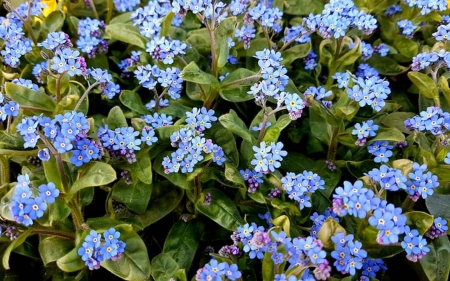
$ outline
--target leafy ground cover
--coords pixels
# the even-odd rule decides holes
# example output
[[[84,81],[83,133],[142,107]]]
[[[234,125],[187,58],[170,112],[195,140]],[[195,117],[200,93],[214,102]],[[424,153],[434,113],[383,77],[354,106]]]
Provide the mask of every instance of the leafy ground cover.
[[[228,1],[188,0],[184,1],[86,0],[4,0],[0,12],[0,227],[1,277],[6,280],[94,280],[102,278],[124,280],[291,280],[449,280],[450,241],[447,234],[450,215],[450,71],[450,11],[446,0],[330,0],[234,0]]]

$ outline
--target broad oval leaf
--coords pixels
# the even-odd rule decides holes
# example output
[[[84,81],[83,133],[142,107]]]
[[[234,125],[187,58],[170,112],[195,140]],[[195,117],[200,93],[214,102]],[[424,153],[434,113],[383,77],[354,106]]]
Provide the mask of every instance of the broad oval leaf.
[[[231,231],[235,231],[239,226],[245,223],[232,200],[219,190],[215,189],[208,189],[203,191],[195,203],[195,208],[201,213],[213,220],[220,225],[226,229]],[[207,193],[211,194],[211,201],[209,205],[204,204],[205,197]]]
[[[107,25],[105,30],[106,34],[105,33],[105,38],[118,40],[144,49],[146,48],[147,39],[141,35],[137,27],[134,26],[130,23],[116,23]]]
[[[70,201],[73,195],[80,190],[87,187],[106,185],[116,180],[116,172],[112,166],[108,164],[102,162],[92,161],[79,169],[78,172],[80,176],[79,177],[70,188],[70,189],[65,198],[66,202]]]
[[[32,111],[43,112],[53,112],[56,106],[56,102],[49,96],[44,93],[34,91],[28,88],[23,86],[10,83],[6,83],[5,90],[6,94],[14,101],[19,104],[23,108],[28,109]]]

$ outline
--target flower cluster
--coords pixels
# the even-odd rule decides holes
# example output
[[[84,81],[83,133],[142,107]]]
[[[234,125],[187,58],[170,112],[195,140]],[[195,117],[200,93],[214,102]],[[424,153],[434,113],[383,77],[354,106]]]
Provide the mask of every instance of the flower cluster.
[[[436,136],[442,135],[448,130],[450,129],[450,113],[444,112],[441,108],[432,106],[428,107],[426,111],[422,111],[420,114],[413,117],[404,121],[405,128],[411,131],[415,131],[428,132]]]
[[[446,24],[448,25],[439,25],[436,32],[432,34],[434,38],[438,41],[442,41],[445,42],[449,40],[450,38],[450,24]]]
[[[38,190],[32,187],[28,174],[18,175],[17,181],[9,208],[12,215],[15,221],[26,226],[29,226],[33,224],[33,220],[40,218],[44,215],[44,211],[48,208],[47,204],[55,203],[55,198],[59,196],[59,190],[56,188],[54,183],[50,182],[47,184],[43,184],[38,187]],[[38,196],[33,196],[38,192]]]
[[[263,173],[252,170],[247,169],[245,170],[240,170],[241,177],[242,177],[244,181],[248,183],[248,192],[251,193],[255,193],[260,184],[264,182],[262,178],[263,177]]]
[[[362,124],[358,123],[355,124],[355,128],[356,129],[352,130],[352,135],[356,135],[357,136],[357,140],[355,144],[360,146],[364,146],[367,141],[368,138],[376,136],[376,131],[378,130],[379,126],[375,124],[374,124],[373,120],[369,120],[365,122],[362,122]]]
[[[368,79],[373,77],[377,79],[381,79],[380,78],[378,71],[374,68],[372,67],[368,64],[361,64],[359,65],[358,66],[355,75],[357,77],[363,78],[364,79]]]
[[[63,32],[52,32],[48,34],[46,39],[42,42],[38,43],[37,45],[52,52],[54,52],[60,49],[68,48],[73,47],[72,43],[71,43],[69,35]]]
[[[145,123],[149,125],[154,129],[158,128],[159,127],[168,126],[173,124],[172,117],[173,116],[169,116],[163,113],[162,114],[154,113],[153,115],[149,114],[150,115],[145,115],[141,116]]]
[[[63,49],[58,48],[55,52],[55,56],[52,58],[50,66],[51,69],[60,74],[67,73],[70,77],[77,76],[86,75],[86,63],[83,57],[79,57],[80,53],[78,50],[73,50],[67,47]]]
[[[386,9],[385,13],[386,15],[391,17],[392,16],[396,14],[401,12],[402,10],[401,6],[399,5],[394,5],[390,6],[390,7]]]
[[[390,145],[388,141],[374,141],[373,143],[367,146],[368,150],[368,152],[375,156],[374,162],[378,163],[383,162],[388,162],[390,157],[393,155],[392,148],[393,150],[394,146]]]
[[[425,15],[430,13],[433,11],[443,11],[447,10],[448,5],[446,0],[425,0],[421,1],[411,0],[405,0],[404,2],[410,7],[414,7],[420,9],[420,13],[421,15]]]
[[[317,238],[319,233],[320,229],[325,221],[326,220],[331,217],[331,218],[337,222],[339,222],[339,218],[338,218],[336,213],[333,212],[331,208],[327,208],[324,213],[323,215],[320,215],[316,212],[314,212],[310,218],[313,223],[310,233],[311,236]]]
[[[407,259],[413,262],[416,262],[421,259],[431,250],[427,246],[427,241],[423,236],[419,234],[419,231],[415,229],[411,229],[407,226],[405,226],[405,236],[401,244],[402,248],[404,249],[407,255]]]
[[[207,1],[197,1],[199,0],[189,1],[177,0],[172,2],[172,10],[175,14],[180,16],[185,15],[189,10],[194,14],[199,16],[204,24],[208,22],[205,20],[210,19],[208,20],[214,19],[215,23],[217,24],[223,21],[228,15],[228,10],[225,3],[218,1],[219,2]]]
[[[342,217],[348,214],[360,218],[365,218],[370,211],[376,209],[380,203],[380,199],[375,196],[374,192],[370,189],[363,187],[363,182],[359,180],[353,184],[347,181],[344,181],[344,186],[342,187],[340,186],[336,188],[334,193],[332,202],[333,208],[333,212],[339,216]]]
[[[146,45],[146,50],[155,61],[161,61],[165,64],[172,64],[176,56],[182,55],[186,54],[186,52],[188,45],[178,40],[170,40],[165,37],[155,38],[150,40]]]
[[[440,236],[448,235],[447,234],[448,228],[447,224],[447,220],[441,217],[436,217],[434,220],[433,224],[430,228],[425,234],[425,236],[429,237],[430,239],[434,239]]]
[[[402,208],[398,207],[395,207],[395,205],[388,203],[383,199],[373,212],[368,221],[371,226],[375,226],[378,230],[377,238],[377,242],[380,244],[385,245],[393,243],[397,243],[399,240],[399,236],[405,232],[406,221],[406,217],[402,213]]]
[[[18,116],[19,112],[20,105],[11,100],[6,96],[4,96],[1,92],[0,94],[0,121],[4,121],[9,117],[14,117]],[[20,80],[16,79],[11,82],[14,84],[18,84],[27,87],[33,87],[37,85],[31,84],[33,83],[29,84],[31,81],[23,79]]]
[[[352,276],[356,274],[356,270],[362,268],[364,262],[367,257],[367,253],[362,247],[362,243],[356,240],[354,240],[354,236],[352,234],[346,235],[342,232],[338,232],[333,236],[331,238],[335,245],[335,250],[330,254],[335,260],[334,265],[338,271],[340,271],[343,273],[350,273]]]
[[[160,69],[156,66],[147,65],[145,66],[138,66],[134,73],[140,84],[144,87],[150,90],[155,90],[155,99],[159,100],[163,98],[166,93],[173,99],[178,99],[183,89],[182,85],[183,79],[179,76],[180,72],[179,68],[172,67],[165,70]],[[163,89],[160,94],[156,93],[156,88],[158,85]]]
[[[94,81],[99,84],[102,91],[102,95],[109,99],[113,98],[121,92],[120,87],[121,86],[115,83],[114,84],[111,74],[108,73],[108,71],[100,69],[101,68],[94,68],[96,69],[91,69],[87,71],[87,72]]]
[[[408,20],[404,19],[406,20],[401,20],[397,22],[397,24],[400,29],[401,34],[406,36],[408,38],[412,38],[414,33],[418,26],[414,25],[412,21]]]
[[[74,111],[63,114],[57,114],[54,119],[42,116],[36,116],[23,118],[17,126],[18,133],[25,139],[24,148],[34,148],[37,144],[38,140],[42,138],[44,143],[52,145],[54,149],[53,153],[64,153],[73,151],[74,155],[71,159],[76,166],[81,166],[82,163],[86,163],[93,159],[99,159],[102,155],[102,150],[99,144],[86,137],[91,125],[83,113]],[[43,148],[38,153],[38,157],[43,161],[48,161],[50,158],[49,148]]]
[[[364,11],[360,10],[355,6],[353,1],[349,0],[342,1],[338,0],[332,0],[324,6],[324,9],[320,15],[314,15],[312,14],[305,18],[304,23],[309,30],[317,32],[322,38],[329,38],[333,37],[337,39],[344,36],[352,27],[362,31],[366,35],[371,34],[377,27],[377,20],[373,15],[365,13]]]
[[[406,191],[411,199],[416,202],[421,196],[424,199],[430,196],[434,193],[434,189],[439,186],[438,177],[427,170],[427,164],[420,165],[417,163],[413,163],[413,167],[412,171],[408,175],[408,180],[405,185],[407,186]]]
[[[253,146],[254,156],[251,162],[251,166],[252,164],[256,173],[261,173],[266,174],[270,171],[274,172],[276,168],[280,168],[282,159],[287,155],[287,151],[282,150],[284,144],[280,142],[276,143],[271,142],[270,146],[267,146],[266,142],[262,141],[259,146]]]
[[[223,280],[222,277],[227,278],[224,280],[235,280],[241,278],[242,274],[238,269],[237,264],[231,264],[231,265],[226,262],[219,263],[216,259],[211,259],[211,261],[197,271],[195,278],[195,280],[199,281],[218,280]]]
[[[423,52],[418,54],[412,59],[411,70],[416,71],[424,70],[428,68],[431,69],[435,69],[434,71],[444,66],[447,68],[450,68],[450,52],[442,50],[438,52]]]
[[[100,37],[104,31],[105,27],[105,22],[95,19],[87,18],[78,21],[78,31],[79,37],[76,43],[78,49],[82,52],[87,54],[90,58],[94,57],[98,54],[105,53],[108,51],[108,44],[106,40]]]
[[[131,19],[133,20],[133,25],[138,26],[141,34],[145,37],[150,38],[154,38],[159,37],[161,29],[161,24],[163,19],[172,9],[170,2],[164,1],[149,1],[147,5],[143,7],[140,7],[134,11],[131,15]],[[181,25],[182,19],[182,15],[176,14],[172,21],[172,25],[177,26]]]
[[[314,70],[317,65],[317,57],[318,57],[316,53],[315,53],[312,49],[304,59],[303,57],[303,61],[305,65],[304,68],[307,70]]]
[[[282,189],[288,194],[289,198],[299,203],[300,210],[306,207],[311,207],[310,195],[319,189],[325,189],[324,185],[325,183],[320,176],[315,173],[309,171],[304,171],[302,174],[288,173],[281,179]]]
[[[3,41],[3,46],[1,52],[0,52],[4,60],[3,60],[6,65],[16,68],[20,65],[20,58],[24,55],[32,50],[32,41],[28,38],[24,36],[23,27],[23,23],[19,16],[23,19],[28,19],[32,16],[37,16],[42,13],[42,9],[47,6],[39,0],[34,0],[32,1],[28,1],[18,6],[15,10],[16,14],[11,11],[4,17],[0,17],[0,37]]]
[[[89,268],[90,270],[99,269],[100,267],[100,263],[107,260],[111,260],[115,261],[121,258],[126,246],[126,245],[123,241],[119,240],[121,234],[112,227],[103,233],[103,240],[101,234],[98,234],[95,230],[91,230],[89,234],[86,236],[82,245],[78,250],[78,254]]]
[[[129,78],[131,75],[131,71],[128,70],[128,68],[136,65],[140,60],[140,55],[143,53],[140,51],[132,51],[131,53],[131,57],[124,59],[119,62],[118,66],[122,72],[121,75],[121,77],[125,78]]]
[[[214,115],[214,110],[208,110],[204,107],[200,108],[202,109],[194,108],[192,112],[186,112],[187,117],[185,121],[188,126],[172,134],[170,138],[172,146],[177,148],[176,152],[171,153],[171,157],[164,157],[162,164],[166,173],[175,173],[181,170],[182,173],[189,173],[193,171],[195,165],[205,159],[204,154],[212,154],[212,161],[221,166],[226,161],[224,153],[221,147],[212,143],[212,140],[204,138],[204,131],[212,126],[212,123],[218,119]]]
[[[133,11],[135,7],[139,5],[141,1],[137,0],[114,0],[114,4],[116,8],[119,12],[122,12]]]
[[[351,79],[356,83],[353,87],[347,89],[347,93],[350,98],[355,101],[358,102],[361,107],[368,105],[372,107],[377,112],[381,110],[385,105],[385,100],[391,92],[389,86],[389,82],[378,78],[379,77],[371,77],[366,79],[360,77]]]
[[[311,38],[307,29],[300,25],[294,25],[296,26],[287,27],[285,30],[285,35],[282,40],[283,43],[291,42],[293,41],[302,44],[306,43],[311,41]]]
[[[406,184],[407,180],[406,176],[404,176],[401,170],[394,168],[389,167],[385,165],[381,165],[379,169],[376,168],[368,172],[368,176],[373,183],[378,184],[384,189],[390,191],[397,191],[401,189],[406,190],[407,186]]]
[[[109,152],[112,157],[119,160],[125,158],[130,164],[136,162],[136,157],[135,152],[141,149],[141,144],[144,143],[149,146],[153,145],[157,140],[154,131],[151,127],[147,126],[144,127],[141,132],[135,131],[133,127],[121,127],[114,130],[108,129],[107,124],[105,126],[99,129],[98,136],[104,148]]]

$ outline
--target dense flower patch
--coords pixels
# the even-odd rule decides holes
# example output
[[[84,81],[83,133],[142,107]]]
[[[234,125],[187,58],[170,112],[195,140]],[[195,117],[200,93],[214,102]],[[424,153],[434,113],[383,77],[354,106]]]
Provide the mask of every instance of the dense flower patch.
[[[448,280],[450,251],[448,221],[450,217],[450,44],[450,12],[447,1],[371,0],[277,0],[185,1],[75,0],[7,0],[0,11],[0,235],[3,277],[45,279],[95,279],[116,277],[125,280],[278,280]],[[32,264],[25,273],[23,264]]]

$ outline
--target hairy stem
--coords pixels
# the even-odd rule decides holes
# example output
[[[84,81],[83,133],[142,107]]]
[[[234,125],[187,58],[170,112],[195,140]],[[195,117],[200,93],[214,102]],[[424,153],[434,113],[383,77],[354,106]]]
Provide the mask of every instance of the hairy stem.
[[[51,236],[55,236],[66,239],[74,241],[76,236],[71,233],[63,231],[57,230],[51,229],[53,228],[39,227],[32,227],[32,232],[35,234],[39,234]]]
[[[78,230],[82,230],[86,229],[86,226],[84,222],[83,216],[79,207],[72,199],[68,204],[71,209],[71,215],[76,229]]]
[[[6,156],[0,156],[0,164],[1,172],[0,185],[2,185],[6,184],[10,182],[10,178],[9,163],[9,158]]]
[[[83,101],[87,96],[92,89],[96,86],[100,84],[100,82],[96,82],[94,83],[88,87],[81,97],[80,98],[76,105],[74,109],[74,111],[77,111]]]
[[[61,74],[59,74],[56,80],[56,101],[58,104],[61,100],[61,80],[63,76],[66,73],[64,72]]]
[[[330,140],[330,143],[328,152],[327,159],[332,161],[335,160],[336,153],[337,149],[337,138],[339,134],[339,130],[340,130],[339,126],[336,126],[333,131],[333,133]]]
[[[109,23],[112,18],[113,11],[114,5],[113,0],[108,0],[107,3],[107,13],[105,21],[106,24],[110,24]]]
[[[260,74],[256,74],[254,75],[253,75],[236,80],[223,85],[222,84],[222,88],[231,87],[229,86],[235,85],[240,83],[249,81],[255,79],[260,79],[262,76]]]

